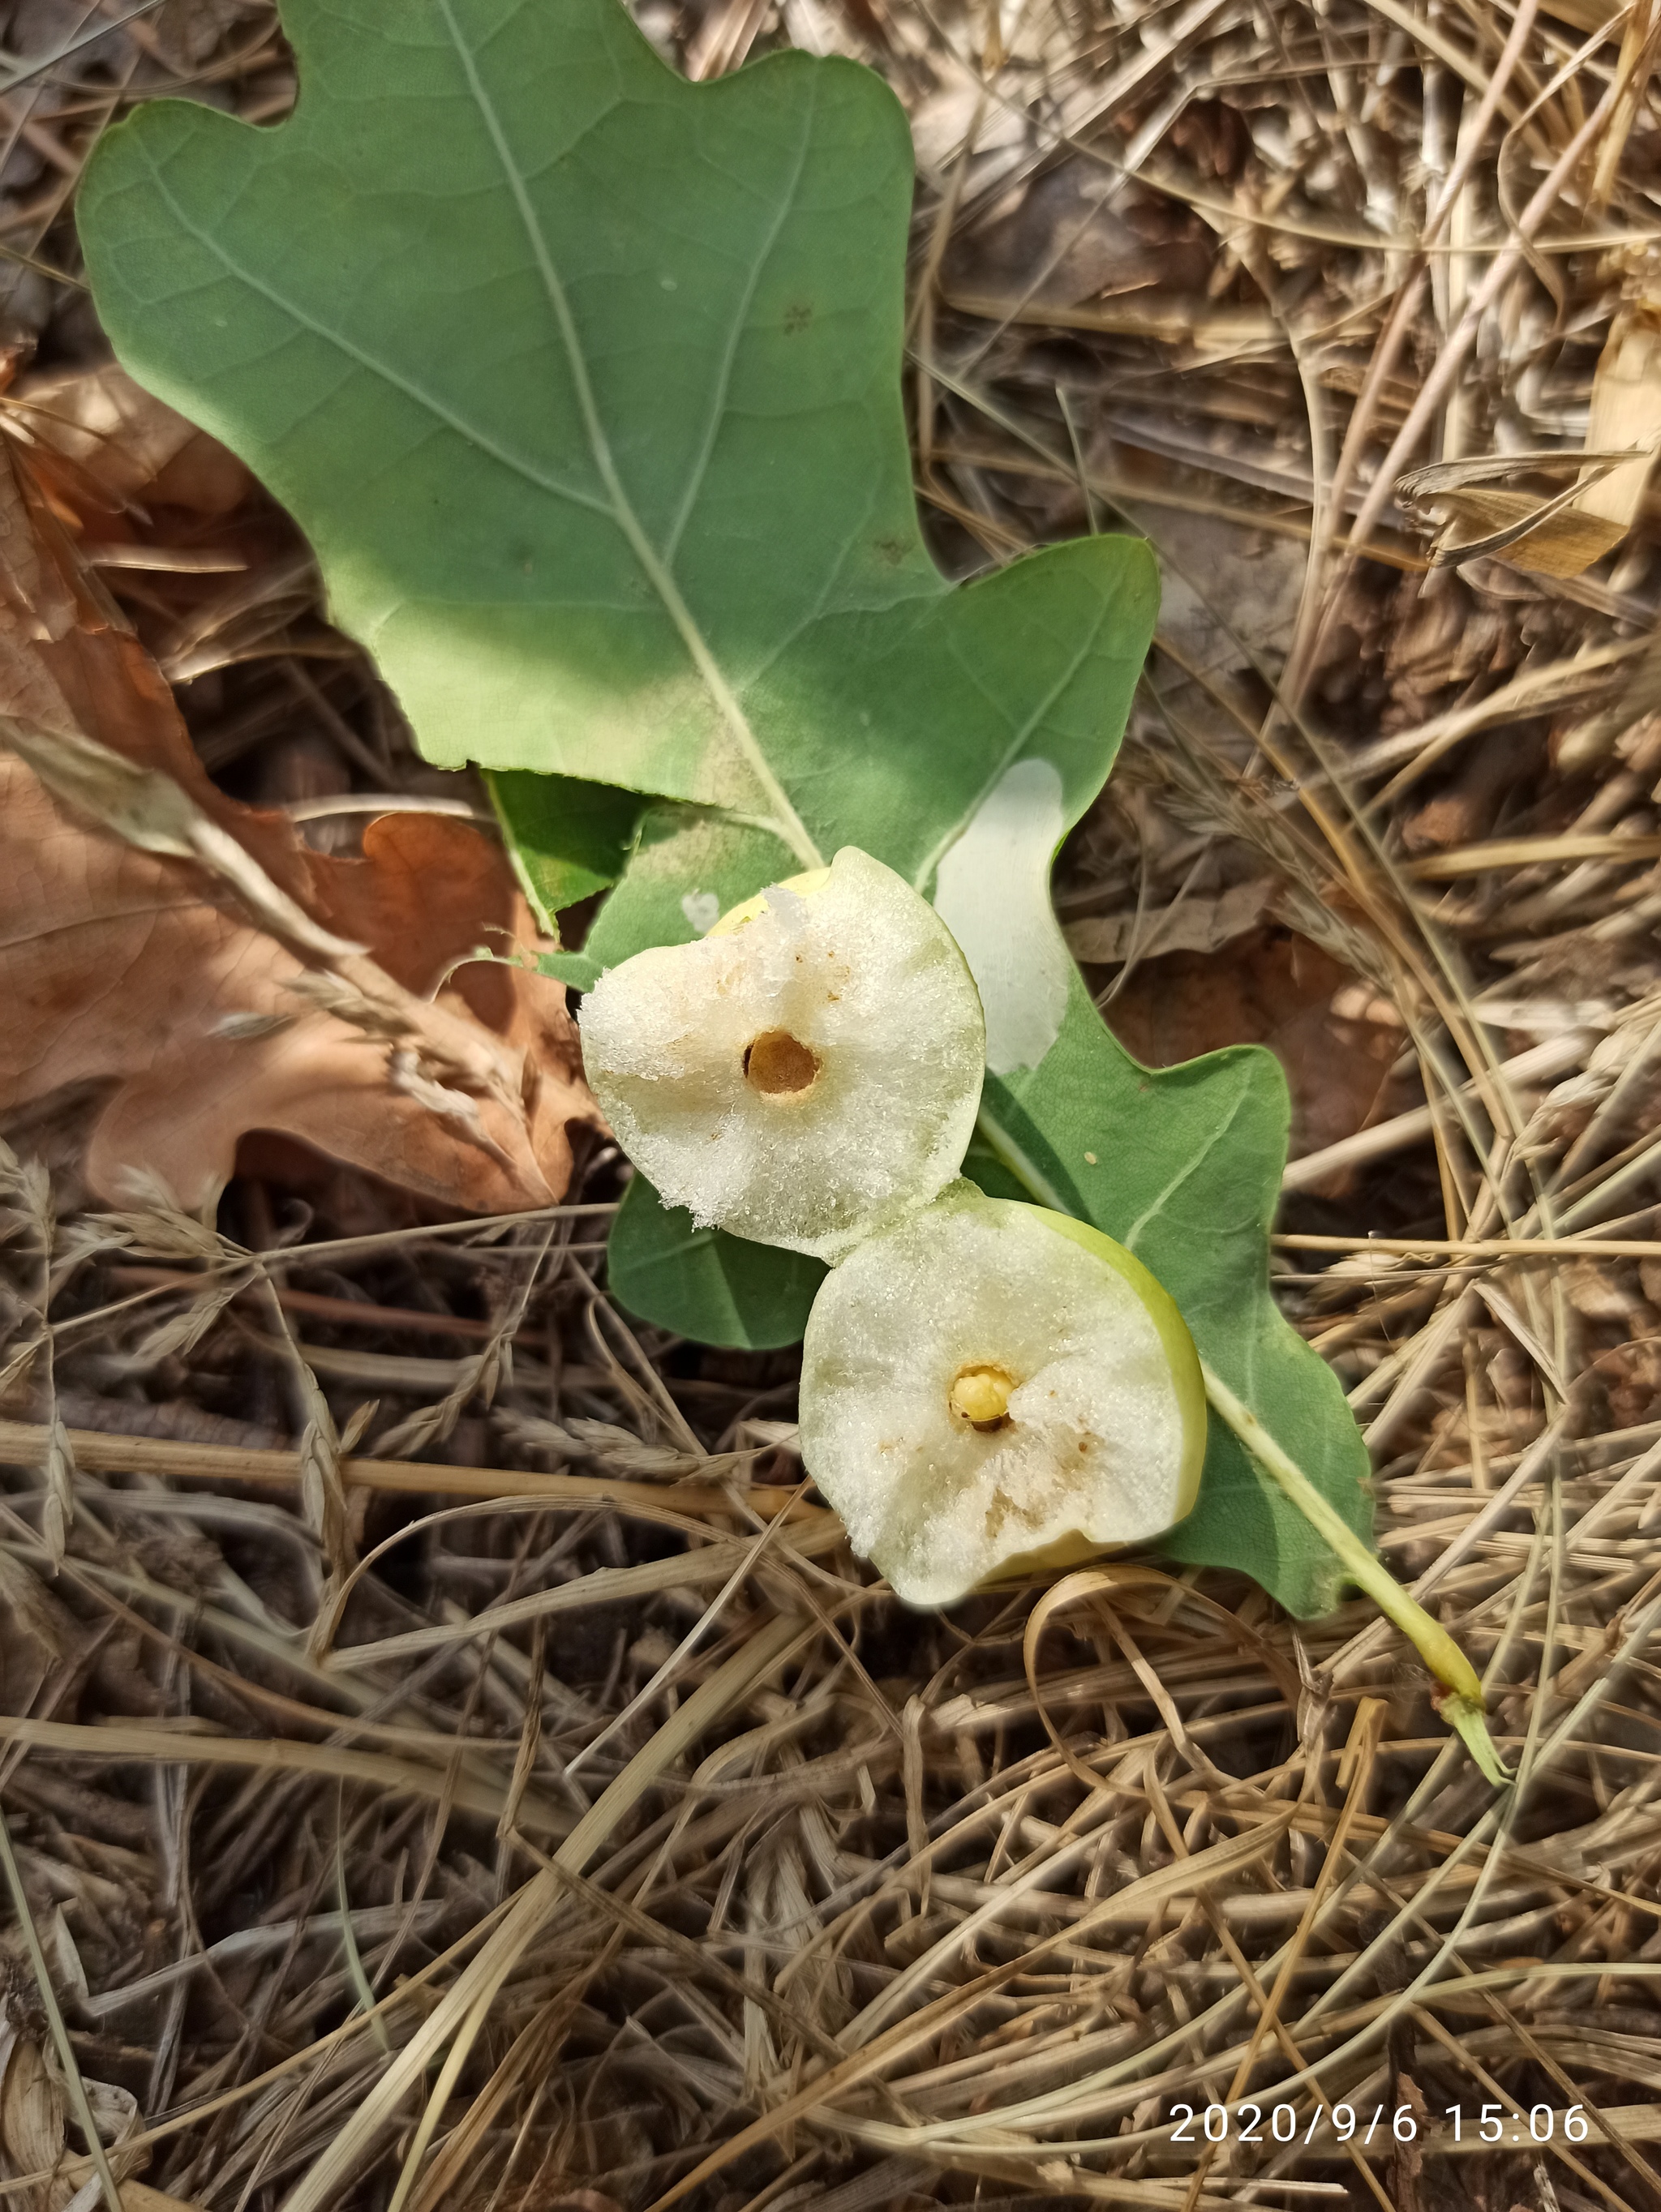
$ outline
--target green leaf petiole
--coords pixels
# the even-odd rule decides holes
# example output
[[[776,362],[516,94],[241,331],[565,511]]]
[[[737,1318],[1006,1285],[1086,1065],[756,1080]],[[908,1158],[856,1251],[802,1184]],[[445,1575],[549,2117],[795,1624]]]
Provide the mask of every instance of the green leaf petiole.
[[[1501,1787],[1512,1779],[1488,1731],[1482,1683],[1468,1657],[1448,1633],[1395,1578],[1330,1505],[1293,1460],[1208,1364],[1201,1363],[1208,1401],[1261,1468],[1320,1534],[1342,1564],[1348,1575],[1412,1643],[1444,1689],[1438,1707],[1464,1742],[1485,1778]]]
[[[1397,1581],[1246,1405],[1202,1358],[1201,1366],[1208,1402],[1256,1464],[1325,1542],[1351,1579],[1410,1640],[1443,1689],[1438,1708],[1461,1738],[1485,1778],[1501,1787],[1512,1779],[1488,1733],[1481,1679],[1458,1644]],[[1051,1183],[990,1115],[983,1111],[977,1126],[982,1140],[1041,1204],[1062,1212],[1069,1211]]]

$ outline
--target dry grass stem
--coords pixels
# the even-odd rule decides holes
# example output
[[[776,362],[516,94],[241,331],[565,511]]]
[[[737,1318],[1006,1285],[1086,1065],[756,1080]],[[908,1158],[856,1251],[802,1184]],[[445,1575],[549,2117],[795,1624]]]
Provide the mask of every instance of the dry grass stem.
[[[1056,909],[1095,997],[1130,1048],[1160,1064],[1244,1041],[1279,1054],[1293,1102],[1275,1293],[1340,1377],[1372,1445],[1382,1559],[1476,1668],[1510,1786],[1496,1791],[1445,1735],[1426,1669],[1370,1603],[1293,1624],[1242,1579],[1129,1560],[912,1616],[850,1554],[794,1454],[794,1355],[706,1350],[620,1315],[602,1271],[621,1164],[596,1140],[564,1204],[467,1219],[258,1136],[210,1226],[148,1188],[112,1212],[79,1180],[85,1097],[18,1119],[0,1174],[0,1779],[14,1905],[0,1954],[0,2203],[38,2211],[399,2212],[830,2212],[1103,2205],[1644,2212],[1661,2193],[1661,666],[1655,449],[1661,441],[1661,12],[1651,2],[1029,0],[988,12],[951,0],[639,0],[648,35],[703,78],[785,43],[871,62],[906,102],[919,157],[907,372],[922,508],[941,565],[960,577],[1098,527],[1146,532],[1166,578],[1160,630],[1117,775],[1058,860]],[[376,813],[491,821],[483,787],[424,765],[364,657],[328,626],[307,548],[250,487],[164,496],[81,289],[71,198],[91,141],[137,100],[179,88],[259,124],[289,112],[295,67],[268,0],[180,0],[88,18],[71,0],[27,0],[0,57],[0,309],[15,357],[3,424],[64,470],[128,471],[78,545],[175,689],[200,758],[227,793],[284,811],[318,852],[350,857]],[[447,1111],[502,1079],[496,1057],[299,910],[143,779],[7,724],[78,805],[187,851],[303,957],[332,1010],[405,1054],[403,1096]]]

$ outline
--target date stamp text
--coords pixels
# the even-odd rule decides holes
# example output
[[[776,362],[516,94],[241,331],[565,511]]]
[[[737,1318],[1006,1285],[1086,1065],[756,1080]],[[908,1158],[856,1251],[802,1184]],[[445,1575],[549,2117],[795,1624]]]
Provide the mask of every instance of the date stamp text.
[[[1524,2110],[1495,2103],[1448,2106],[1441,2114],[1421,2115],[1407,2105],[1359,2106],[1350,2103],[1317,2104],[1306,2112],[1286,2102],[1259,2105],[1245,2101],[1235,2106],[1172,2104],[1169,2141],[1182,2144],[1303,2145],[1350,2144],[1366,2150],[1422,2141],[1426,2148],[1461,2148],[1542,2146],[1556,2142],[1583,2143],[1592,2135],[1591,2124],[1581,2105],[1561,2108],[1540,2103]]]

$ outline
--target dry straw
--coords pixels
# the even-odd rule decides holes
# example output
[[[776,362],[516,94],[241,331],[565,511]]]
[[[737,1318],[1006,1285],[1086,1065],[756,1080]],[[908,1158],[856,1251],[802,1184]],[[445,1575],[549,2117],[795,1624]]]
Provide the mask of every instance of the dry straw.
[[[1299,1121],[1279,1249],[1287,1310],[1341,1374],[1373,1449],[1384,1558],[1477,1662],[1515,1784],[1495,1792],[1447,1739],[1418,1667],[1368,1605],[1298,1628],[1242,1583],[1135,1564],[914,1618],[873,1587],[800,1480],[788,1357],[702,1357],[616,1315],[596,1287],[614,1163],[546,1216],[433,1225],[365,1183],[314,1186],[309,1218],[253,1176],[215,1236],[152,1198],[118,1219],[76,1208],[67,1126],[21,1131],[5,1197],[0,1771],[21,1917],[6,1940],[0,2203],[58,2212],[118,2190],[128,2212],[642,2212],[1091,2203],[1196,2212],[1246,2203],[1649,2207],[1661,2193],[1660,1230],[1657,557],[1647,458],[1661,432],[1655,0],[1201,0],[937,7],[918,0],[717,0],[642,18],[700,76],[788,40],[883,68],[911,109],[921,168],[908,373],[922,495],[943,561],[963,573],[1080,529],[1145,529],[1165,565],[1163,632],[1115,785],[1062,857],[1057,902],[1100,998],[1129,1036],[1179,1053],[1255,1005],[1289,1061]],[[360,817],[323,809],[433,796],[368,670],[323,624],[306,555],[268,518],[236,545],[125,546],[105,573],[177,681],[204,757],[339,841]],[[291,104],[292,65],[262,4],[82,12],[39,0],[11,31],[0,143],[0,294],[59,362],[96,359],[67,211],[88,144],[132,100],[182,82],[259,122]],[[1485,2103],[1521,2116],[1494,2148],[1475,2124]]]

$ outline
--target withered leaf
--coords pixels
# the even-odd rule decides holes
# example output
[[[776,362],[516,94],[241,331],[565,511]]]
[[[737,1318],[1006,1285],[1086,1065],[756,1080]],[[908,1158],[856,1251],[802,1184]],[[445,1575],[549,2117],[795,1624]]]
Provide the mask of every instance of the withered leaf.
[[[136,1177],[157,1180],[191,1210],[211,1203],[231,1174],[240,1136],[273,1130],[457,1210],[511,1211],[556,1201],[571,1174],[571,1126],[596,1121],[561,986],[520,967],[468,960],[481,945],[502,953],[532,937],[532,920],[500,851],[466,823],[442,817],[391,813],[369,825],[360,860],[330,858],[308,849],[283,815],[245,807],[218,792],[197,761],[167,684],[81,556],[63,509],[16,440],[0,445],[0,719],[15,740],[0,759],[0,1115],[69,1091],[100,1093],[86,1149],[87,1181],[106,1200],[129,1197]],[[230,870],[179,855],[179,822],[243,861]],[[100,806],[88,778],[100,762],[128,771],[121,808]],[[131,809],[149,805],[168,818],[161,852],[135,845]],[[348,939],[342,957],[320,965],[317,943]],[[313,929],[283,929],[281,913],[295,908]],[[129,836],[113,836],[99,817],[123,819]]]
[[[65,2101],[36,2043],[20,2033],[12,2039],[0,2081],[0,2141],[11,2173],[17,2175],[57,2168],[65,2152]],[[73,2193],[72,2185],[58,2181],[29,2192],[33,2212],[56,2212]]]
[[[1661,437],[1661,316],[1648,301],[1639,301],[1617,314],[1594,374],[1585,447],[1578,472],[1551,496],[1506,488],[1510,477],[1534,465],[1555,477],[1573,465],[1576,456],[1555,453],[1482,456],[1416,469],[1401,480],[1398,489],[1410,505],[1417,502],[1433,514],[1439,532],[1433,556],[1439,565],[1498,554],[1524,571],[1558,576],[1579,576],[1623,540],[1641,511]]]

